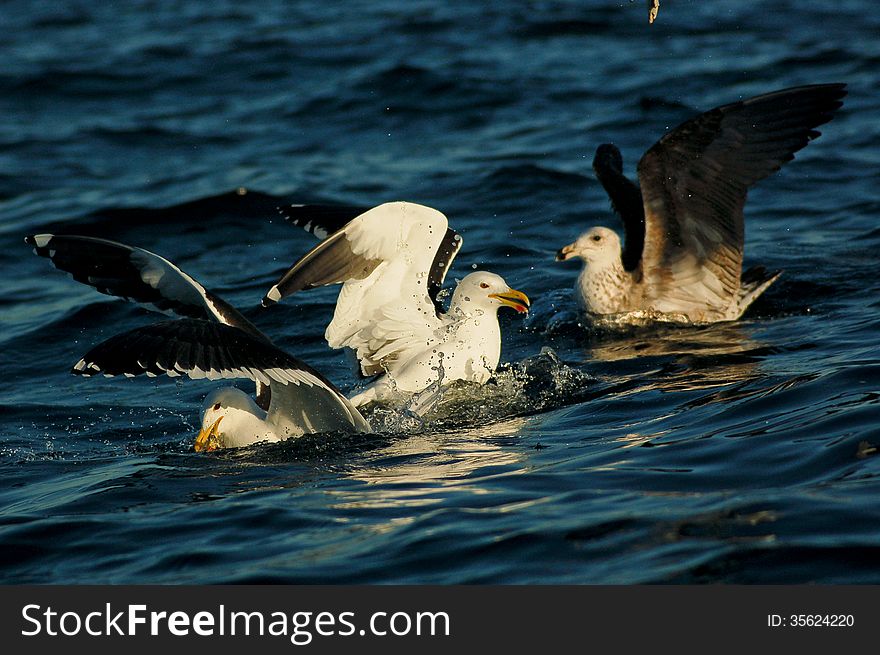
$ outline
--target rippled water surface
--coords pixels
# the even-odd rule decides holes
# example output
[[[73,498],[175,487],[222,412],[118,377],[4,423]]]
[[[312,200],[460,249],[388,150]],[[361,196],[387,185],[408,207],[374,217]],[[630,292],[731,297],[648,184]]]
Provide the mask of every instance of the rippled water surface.
[[[817,582],[880,583],[880,283],[879,15],[869,0],[663,1],[657,23],[648,27],[643,4],[608,0],[474,3],[379,0],[339,3],[20,2],[0,4],[0,244],[3,250],[0,290],[0,582],[357,582],[454,583]],[[398,198],[444,210],[465,241],[449,280],[477,267],[496,271],[534,300],[527,319],[502,312],[504,366],[494,383],[479,389],[455,386],[423,425],[380,410],[373,417],[380,433],[366,437],[309,436],[293,442],[203,455],[191,451],[200,404],[211,382],[74,378],[67,370],[85,351],[106,337],[155,319],[149,312],[77,284],[31,253],[22,237],[42,230],[107,236],[163,254],[237,306],[286,349],[318,368],[348,393],[359,384],[346,360],[322,341],[337,291],[312,290],[265,311],[257,302],[283,269],[313,244],[310,236],[280,222],[275,207],[288,201],[374,204]],[[590,224],[619,226],[589,168],[596,145],[611,140],[622,146],[627,170],[664,131],[702,109],[785,86],[834,80],[850,83],[845,109],[795,161],[749,194],[746,263],[784,269],[784,275],[739,323],[688,329],[664,327],[611,331],[582,324],[571,306],[576,267],[553,263],[553,253]]]

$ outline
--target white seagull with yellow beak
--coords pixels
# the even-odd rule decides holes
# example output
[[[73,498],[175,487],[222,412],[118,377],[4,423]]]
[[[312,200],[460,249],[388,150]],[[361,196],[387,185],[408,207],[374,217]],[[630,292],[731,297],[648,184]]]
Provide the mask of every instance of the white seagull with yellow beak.
[[[504,305],[524,314],[531,303],[525,294],[510,287],[500,276],[487,272],[475,272],[463,277],[454,292],[447,312],[440,309],[437,296],[446,273],[462,243],[461,237],[449,228],[446,216],[433,208],[406,202],[392,202],[375,207],[338,226],[338,220],[323,220],[321,211],[309,216],[309,207],[298,207],[290,220],[326,238],[294,264],[267,293],[262,303],[266,306],[300,290],[342,282],[334,314],[324,336],[332,348],[351,348],[357,355],[362,375],[379,377],[352,401],[356,406],[391,398],[399,393],[412,394],[457,380],[485,383],[493,374],[500,360],[501,338],[496,311]]]
[[[148,251],[107,240],[81,236],[43,234],[26,237],[38,255],[49,258],[56,267],[71,274],[74,279],[106,293],[187,317],[138,328],[115,336],[96,346],[74,365],[72,372],[79,375],[133,376],[184,375],[194,379],[251,379],[257,384],[257,399],[232,386],[215,390],[205,400],[200,431],[195,442],[195,451],[245,446],[263,441],[276,442],[308,433],[327,432],[369,432],[369,424],[337,388],[317,371],[278,348],[238,311],[167,260]]]

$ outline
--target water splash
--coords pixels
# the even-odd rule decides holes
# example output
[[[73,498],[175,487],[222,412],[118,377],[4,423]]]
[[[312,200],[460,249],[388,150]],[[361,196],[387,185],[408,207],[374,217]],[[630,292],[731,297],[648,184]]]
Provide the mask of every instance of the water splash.
[[[587,373],[564,363],[552,348],[543,347],[539,354],[514,363],[502,365],[485,385],[457,381],[446,387],[442,400],[431,414],[426,417],[429,429],[439,430],[455,429],[539,413],[583,401],[586,396],[592,393],[597,379]]]

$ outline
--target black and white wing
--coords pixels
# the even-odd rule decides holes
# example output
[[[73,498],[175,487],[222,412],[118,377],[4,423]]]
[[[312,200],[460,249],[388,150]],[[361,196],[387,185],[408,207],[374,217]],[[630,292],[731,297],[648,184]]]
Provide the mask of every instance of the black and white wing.
[[[637,167],[645,212],[645,243],[642,261],[642,272],[647,296],[659,312],[687,311],[688,306],[725,308],[739,291],[742,264],[744,229],[743,209],[749,187],[777,171],[820,133],[815,128],[832,119],[846,93],[844,84],[822,84],[785,89],[716,108],[684,123],[667,134],[644,154]]]
[[[352,220],[370,209],[366,206],[340,205],[306,204],[293,204],[277,208],[280,215],[290,224],[301,228],[322,240],[341,229]]]
[[[433,260],[428,276],[428,293],[439,315],[442,311],[442,305],[438,297],[448,271],[463,243],[463,237],[448,227]]]
[[[177,314],[184,317],[216,321],[237,327],[255,336],[267,338],[237,310],[169,261],[147,250],[100,238],[72,235],[39,234],[26,237],[26,242],[33,247],[35,254],[49,259],[55,267],[70,274],[74,280],[95,288],[99,292],[145,305],[160,312]]]
[[[341,205],[314,205],[296,204],[279,208],[279,212],[287,222],[303,229],[323,240],[342,230],[353,220],[370,210],[370,207]],[[438,297],[448,271],[462,244],[462,236],[447,226],[445,234],[434,256],[428,275],[427,290],[437,312],[442,312],[441,302]],[[301,289],[332,283],[320,280],[342,278],[358,273],[355,265],[347,272],[335,268],[323,275],[314,275],[313,280],[306,284],[303,280],[289,279],[285,288],[285,295],[289,295]],[[368,266],[369,262],[357,263]]]
[[[74,365],[72,373],[83,376],[102,375],[109,377],[121,375],[132,377],[143,374],[150,376],[166,375],[172,377],[187,376],[193,379],[249,379],[271,388],[271,403],[268,409],[269,414],[283,412],[287,421],[297,422],[310,433],[354,428],[362,432],[370,428],[358,411],[332,383],[306,364],[263,339],[254,336],[238,328],[213,321],[196,319],[179,319],[137,328],[112,337],[93,348]]]
[[[211,320],[238,328],[257,338],[269,341],[267,337],[237,310],[217,295],[206,289],[193,278],[169,261],[149,251],[108,240],[86,236],[39,234],[26,237],[26,242],[34,247],[35,254],[49,259],[55,267],[70,274],[74,280],[95,288],[99,292],[129,300],[159,311],[196,319]],[[257,403],[265,409],[270,404],[269,387],[257,381],[256,387]]]

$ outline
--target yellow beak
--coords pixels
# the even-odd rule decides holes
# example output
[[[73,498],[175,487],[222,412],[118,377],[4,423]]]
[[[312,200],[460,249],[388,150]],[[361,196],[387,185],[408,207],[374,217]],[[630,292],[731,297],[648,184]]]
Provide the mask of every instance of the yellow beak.
[[[194,451],[199,452],[205,451],[208,452],[215,450],[220,447],[218,428],[223,416],[221,416],[208,428],[202,428],[198,434],[194,446]]]
[[[520,313],[527,313],[530,306],[529,298],[523,292],[509,288],[506,292],[497,294],[489,294],[489,298],[494,298],[498,300],[503,304],[511,307]]]

